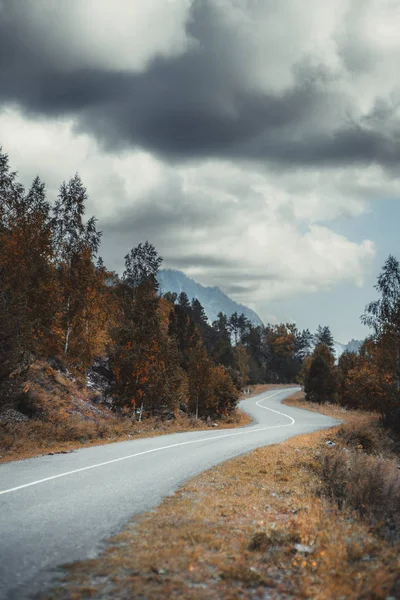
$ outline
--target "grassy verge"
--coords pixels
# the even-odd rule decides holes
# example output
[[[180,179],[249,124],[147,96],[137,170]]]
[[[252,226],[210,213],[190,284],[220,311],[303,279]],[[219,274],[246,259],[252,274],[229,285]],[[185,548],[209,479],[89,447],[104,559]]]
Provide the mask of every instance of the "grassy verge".
[[[117,416],[108,409],[91,403],[85,392],[69,379],[46,365],[38,363],[31,386],[35,394],[35,402],[39,403],[40,411],[46,415],[46,420],[32,418],[28,422],[0,424],[0,463],[53,453],[71,452],[80,448],[159,435],[209,429],[214,423],[208,424],[203,420],[181,414],[177,418],[170,420],[155,418],[148,418],[140,422]],[[218,427],[229,429],[249,425],[252,421],[251,417],[237,408],[229,417],[218,420]],[[244,394],[242,399],[273,389],[288,386],[268,385],[251,386],[251,394]]]
[[[245,456],[227,462],[195,478],[153,511],[134,521],[127,529],[112,540],[105,553],[99,558],[70,566],[65,586],[53,591],[49,597],[74,599],[93,598],[142,598],[220,599],[275,598],[279,599],[308,598],[325,600],[366,599],[375,600],[400,597],[398,584],[400,544],[395,515],[400,497],[395,490],[400,479],[393,447],[370,415],[347,415],[347,422],[339,428],[294,438],[282,444],[263,448]],[[381,479],[383,487],[373,485],[377,470],[368,470],[363,480],[364,464],[353,457],[360,457],[372,465],[374,460],[383,460],[387,466]],[[358,500],[373,488],[368,500],[369,510]],[[392,490],[389,502],[377,509],[385,500],[383,488]],[[381,522],[386,509],[391,509],[389,522]],[[344,478],[340,465],[347,464],[348,476]]]
[[[0,464],[6,462],[39,456],[48,453],[63,453],[86,447],[161,435],[190,431],[209,429],[213,425],[209,425],[204,421],[183,415],[169,421],[155,418],[150,418],[140,422],[133,422],[129,419],[118,418],[108,419],[99,419],[88,422],[76,417],[70,417],[62,422],[52,423],[35,420],[25,423],[0,425]],[[218,426],[222,428],[235,428],[251,424],[251,418],[244,412],[236,410],[227,418],[218,422]]]
[[[281,403],[310,411],[320,413],[337,419],[346,422],[352,421],[354,420],[358,422],[360,418],[373,418],[376,413],[368,413],[364,411],[362,412],[354,410],[349,410],[333,403],[317,404],[306,400],[303,392],[299,391],[289,398],[288,398]]]
[[[35,399],[36,410],[43,417],[30,419],[25,422],[0,424],[0,464],[6,462],[39,456],[48,453],[57,453],[68,452],[81,448],[90,446],[194,430],[204,430],[213,425],[186,415],[180,415],[172,420],[157,418],[148,418],[140,422],[117,416],[108,409],[91,403],[89,395],[74,382],[44,363],[37,363],[32,370],[30,386],[25,394],[31,394]],[[252,420],[244,411],[236,410],[230,416],[217,421],[220,428],[235,428],[250,424]],[[265,385],[251,387],[251,394],[243,395],[243,399],[268,390],[286,386]],[[25,405],[30,398],[24,398]]]

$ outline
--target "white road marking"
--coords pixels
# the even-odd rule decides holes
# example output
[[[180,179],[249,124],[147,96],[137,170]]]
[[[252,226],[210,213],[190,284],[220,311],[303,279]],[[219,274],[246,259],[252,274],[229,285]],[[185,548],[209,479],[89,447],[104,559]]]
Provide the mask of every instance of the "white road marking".
[[[53,480],[96,468],[134,458],[140,456],[176,447],[223,438],[260,432],[277,428],[292,426],[296,421],[288,415],[264,406],[260,406],[260,402],[271,398],[288,390],[280,390],[259,400],[256,405],[264,409],[290,419],[291,422],[283,425],[276,425],[249,431],[243,431],[193,440],[173,444],[148,450],[141,452],[81,468],[55,475],[25,484],[12,488],[0,491],[0,495],[6,494]]]
[[[290,423],[286,425],[282,425],[282,427],[286,426],[290,426],[294,424],[296,422],[293,418],[286,414],[260,405],[260,401],[261,402],[272,397],[277,394],[274,394],[261,399],[255,404],[258,406],[269,411],[285,417],[291,420],[291,423]]]

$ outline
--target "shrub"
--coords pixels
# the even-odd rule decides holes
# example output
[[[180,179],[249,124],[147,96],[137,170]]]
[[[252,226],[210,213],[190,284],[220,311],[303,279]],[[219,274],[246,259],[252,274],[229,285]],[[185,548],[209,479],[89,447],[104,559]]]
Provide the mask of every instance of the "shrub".
[[[390,441],[386,438],[378,426],[370,427],[364,426],[358,428],[346,426],[341,429],[337,438],[338,444],[334,447],[325,449],[321,454],[320,468],[326,494],[333,497],[342,509],[347,508],[355,510],[372,524],[380,528],[387,539],[400,538],[400,473],[396,459],[382,458],[382,454],[387,455],[391,447]],[[349,445],[350,449],[342,445],[343,440]]]

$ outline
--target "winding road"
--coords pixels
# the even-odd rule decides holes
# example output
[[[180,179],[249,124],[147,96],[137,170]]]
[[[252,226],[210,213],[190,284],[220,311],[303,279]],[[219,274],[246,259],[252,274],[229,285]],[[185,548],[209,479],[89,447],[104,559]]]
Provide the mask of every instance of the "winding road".
[[[56,582],[63,564],[96,556],[108,538],[120,530],[133,517],[156,506],[165,497],[171,494],[188,479],[217,464],[262,446],[281,442],[293,436],[337,425],[337,421],[319,414],[287,406],[281,406],[280,402],[298,390],[290,388],[270,391],[240,403],[240,407],[253,417],[253,423],[247,427],[230,430],[216,429],[175,434],[116,443],[77,450],[70,454],[50,455],[0,465],[0,599],[19,600],[33,597]]]

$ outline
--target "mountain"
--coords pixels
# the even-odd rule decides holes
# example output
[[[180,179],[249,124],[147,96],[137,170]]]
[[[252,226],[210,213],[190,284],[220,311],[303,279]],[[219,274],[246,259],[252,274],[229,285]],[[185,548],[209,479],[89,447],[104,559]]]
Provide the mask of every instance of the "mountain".
[[[336,360],[338,360],[343,353],[347,351],[351,352],[355,352],[358,353],[360,349],[363,342],[359,340],[356,340],[352,339],[349,343],[345,345],[338,342],[334,341],[334,352]]]
[[[346,350],[350,352],[354,352],[359,353],[361,347],[363,343],[363,341],[357,340],[352,339],[347,345],[346,348]]]
[[[256,326],[263,324],[259,316],[251,309],[234,301],[230,298],[218,287],[207,287],[202,285],[178,270],[168,269],[161,269],[158,274],[158,279],[161,293],[173,292],[179,295],[182,291],[186,293],[190,300],[197,298],[202,305],[210,322],[216,321],[218,313],[222,312],[228,316],[235,312],[239,314],[243,313],[252,324]]]
[[[159,271],[158,278],[161,293],[173,292],[179,295],[182,291],[186,293],[190,300],[197,298],[202,305],[210,322],[216,321],[219,311],[229,316],[236,311],[239,314],[243,313],[249,320],[255,326],[263,324],[259,316],[251,309],[234,301],[230,298],[218,287],[207,287],[202,285],[186,275],[182,271],[171,269],[163,269]],[[347,345],[334,341],[334,351],[336,362],[345,351],[359,352],[362,341],[352,339]]]

